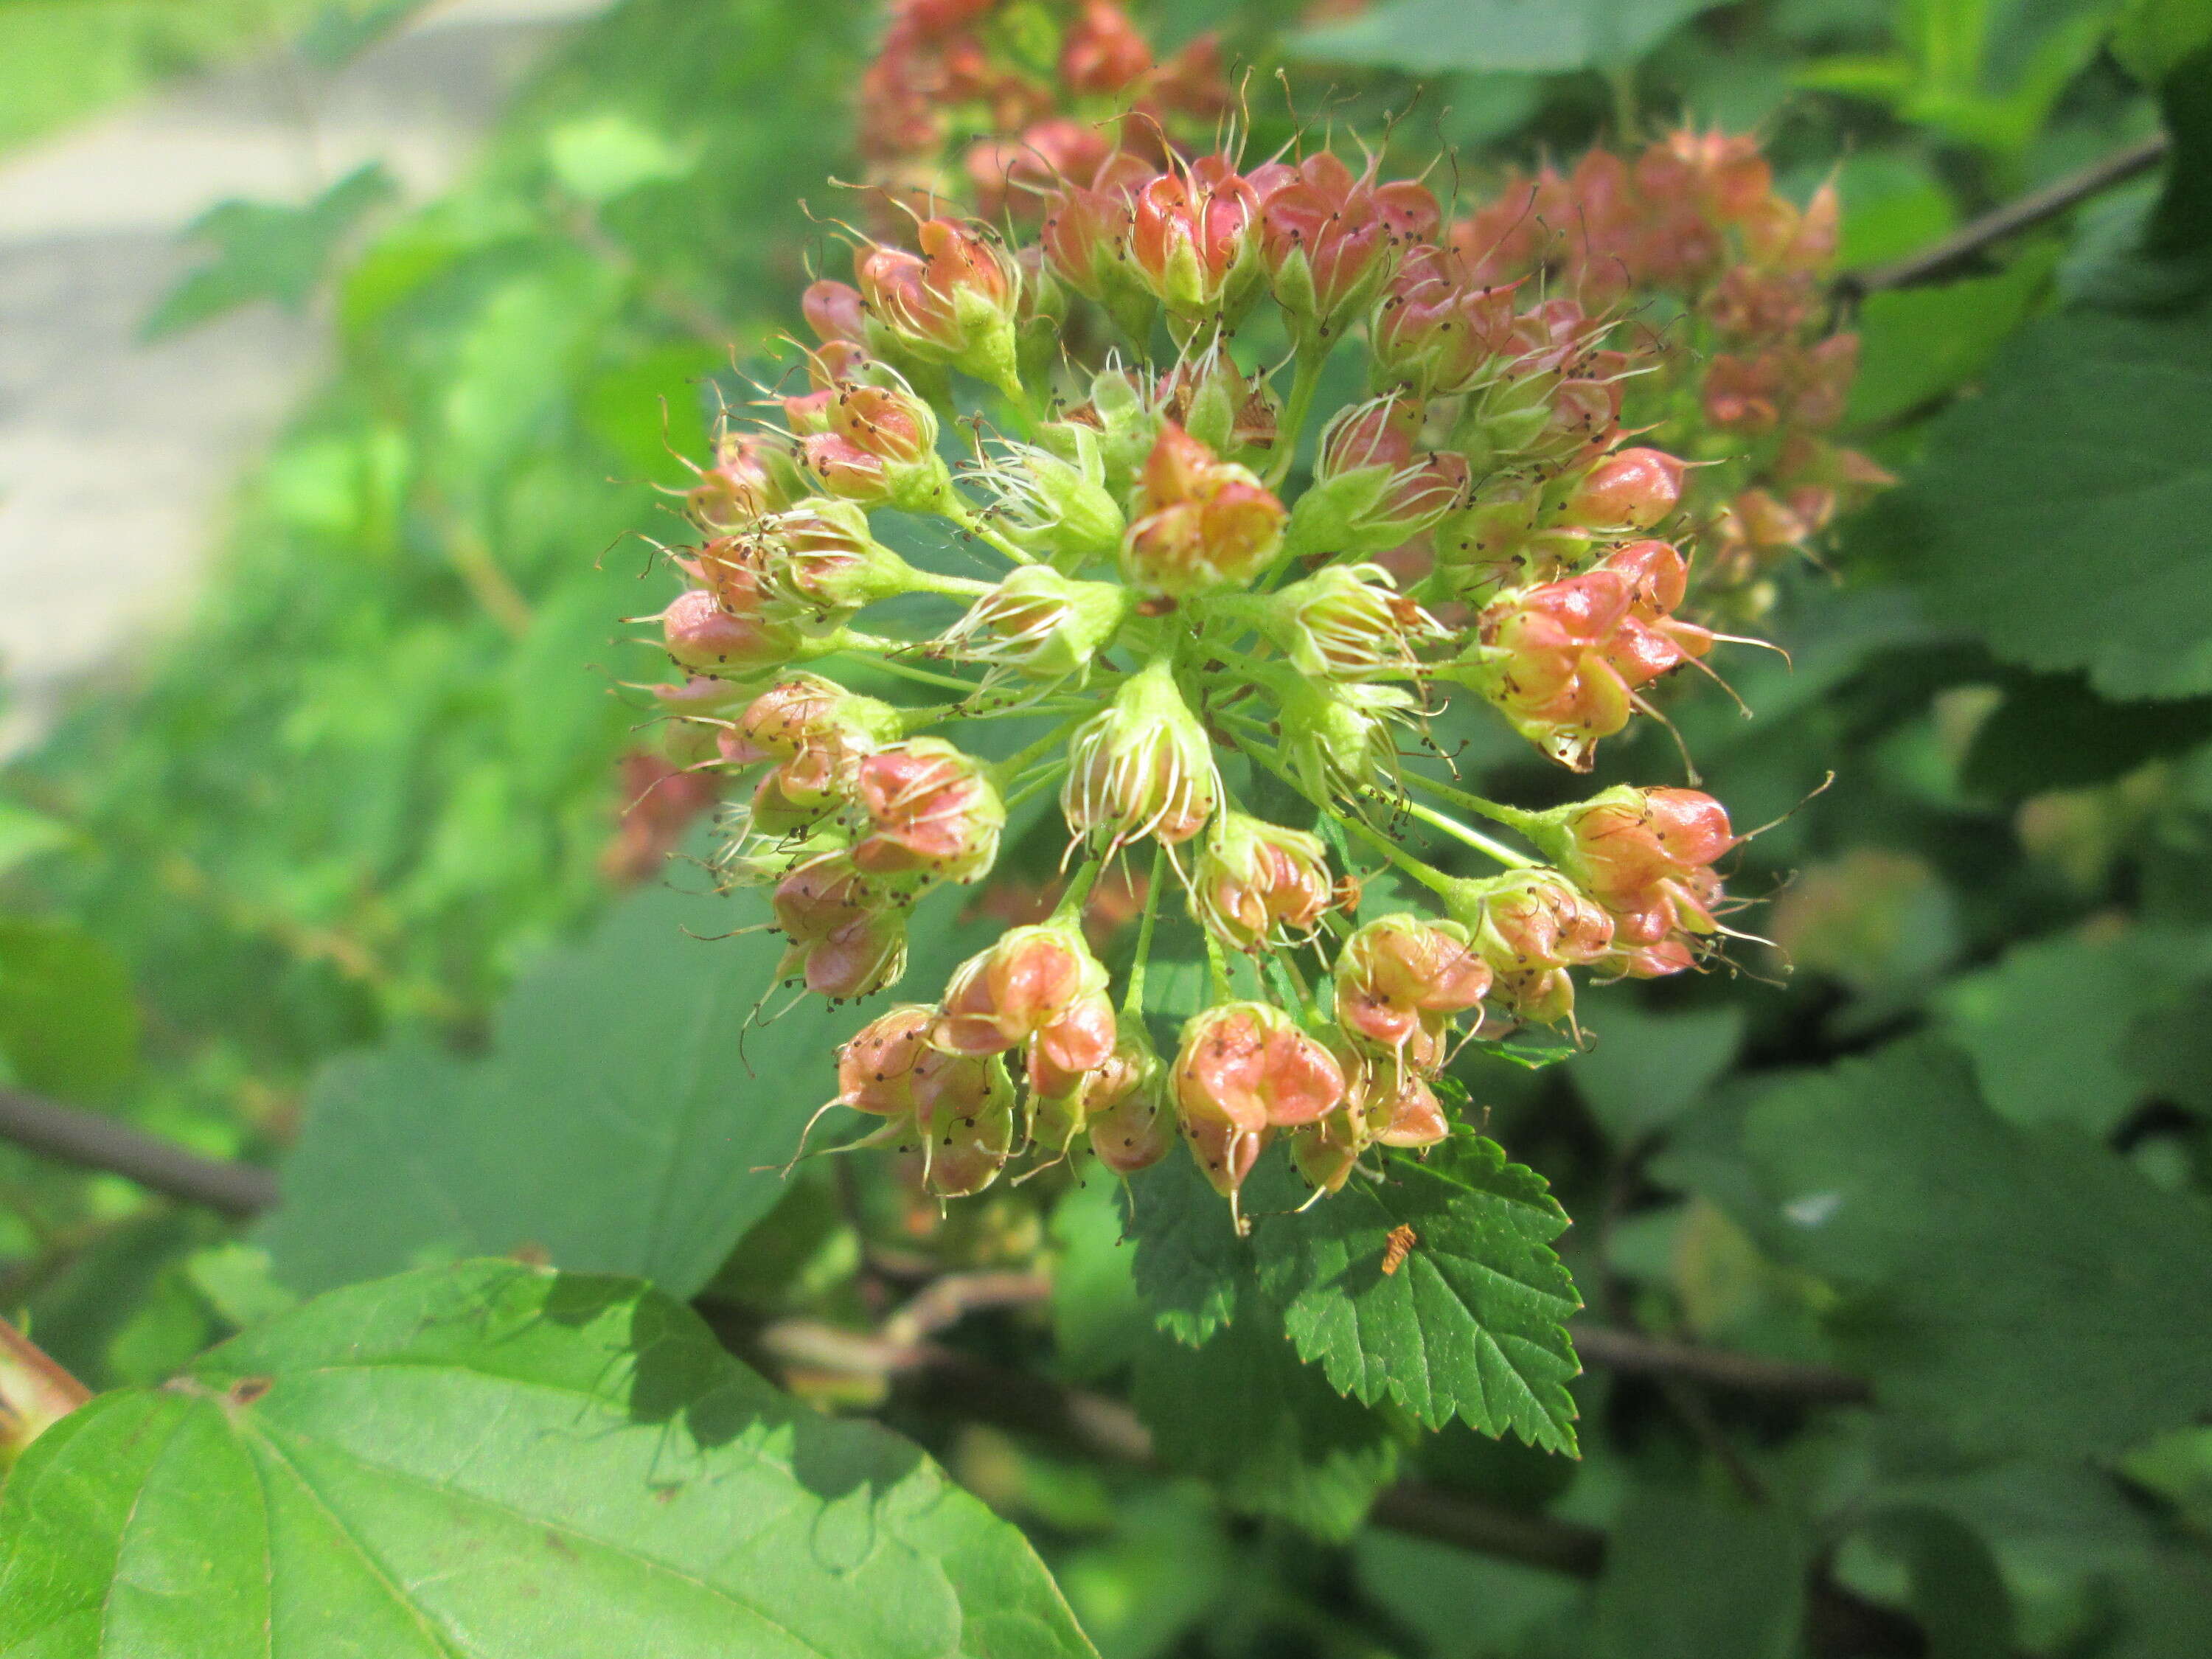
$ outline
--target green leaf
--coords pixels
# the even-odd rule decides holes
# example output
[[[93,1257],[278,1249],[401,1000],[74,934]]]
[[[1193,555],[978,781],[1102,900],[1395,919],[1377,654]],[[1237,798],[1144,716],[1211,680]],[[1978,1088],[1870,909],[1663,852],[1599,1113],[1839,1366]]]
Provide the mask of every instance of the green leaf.
[[[1134,1250],[1125,1237],[1121,1187],[1093,1164],[1081,1183],[1060,1197],[1051,1215],[1051,1237],[1061,1253],[1053,1273],[1051,1307],[1056,1356],[1066,1374],[1079,1381],[1095,1381],[1109,1376],[1128,1363],[1152,1328],[1152,1319],[1136,1288],[1132,1269]]]
[[[127,969],[112,950],[67,923],[0,917],[0,1069],[24,1088],[80,1102],[97,1102],[123,1087],[137,1069],[139,1018]]]
[[[1352,1542],[1353,1558],[1363,1591],[1421,1637],[1432,1659],[1491,1659],[1497,1655],[1534,1651],[1525,1638],[1533,1629],[1562,1614],[1587,1589],[1562,1574],[1462,1550],[1453,1546],[1370,1527]]]
[[[570,193],[596,205],[610,202],[647,184],[668,182],[685,177],[697,164],[697,155],[670,143],[663,135],[622,113],[611,112],[577,118],[554,128],[547,137],[547,155],[556,179]]]
[[[153,341],[179,332],[250,302],[270,300],[299,310],[319,283],[339,244],[368,211],[397,196],[398,187],[380,163],[371,162],[356,170],[301,207],[237,201],[221,203],[193,223],[188,234],[216,246],[214,261],[189,274],[163,298],[143,325],[143,337]]]
[[[2212,1219],[2200,1198],[2160,1189],[2127,1162],[2073,1134],[2048,1129],[2033,1135],[1996,1117],[1978,1097],[1965,1060],[1938,1042],[1916,1039],[1775,1087],[1747,1116],[1743,1144],[1769,1207],[1759,1227],[1765,1242],[1784,1258],[1856,1294],[1835,1326],[1845,1363],[1872,1376],[1881,1404],[1933,1425],[1968,1455],[2032,1449],[2043,1457],[2118,1452],[2212,1406],[2212,1375],[2203,1364],[2203,1312],[2212,1302]]]
[[[1574,1453],[1576,1410],[1566,1384],[1579,1370],[1564,1322],[1581,1304],[1568,1273],[1549,1245],[1569,1224],[1542,1179],[1482,1138],[1463,1133],[1421,1160],[1392,1158],[1380,1182],[1358,1180],[1302,1213],[1268,1215],[1255,1230],[1261,1288],[1278,1306],[1299,1354],[1321,1364],[1333,1385],[1371,1404],[1395,1401],[1431,1428],[1457,1417],[1492,1437],[1512,1431],[1534,1445]],[[1394,1273],[1382,1271],[1390,1234],[1401,1225],[1413,1228],[1416,1243]]]
[[[2212,40],[2212,0],[2124,0],[2111,42],[2112,55],[2147,85],[2156,88],[2176,68]]]
[[[1212,1190],[1186,1150],[1178,1145],[1162,1161],[1131,1176],[1126,1186],[1126,1234],[1134,1245],[1132,1268],[1136,1286],[1160,1328],[1185,1344],[1197,1345],[1229,1322],[1237,1303],[1238,1285],[1253,1276],[1251,1245],[1237,1237],[1227,1202]]]
[[[2004,702],[1978,726],[1960,773],[1966,788],[2010,802],[2051,789],[2078,788],[2121,777],[2149,759],[2192,748],[2212,736],[2212,697],[2155,703],[2114,703],[2100,697],[2079,674],[2023,677],[2007,687]]]
[[[2000,274],[1948,283],[1878,291],[1868,296],[1860,308],[1861,368],[1850,391],[1850,419],[1856,425],[1878,425],[1900,419],[1950,393],[1986,369],[2004,340],[2023,321],[2049,283],[2056,249],[2045,246],[2028,252]]]
[[[636,1273],[686,1297],[706,1283],[748,1226],[772,1207],[786,1189],[776,1170],[792,1158],[814,1107],[834,1092],[834,1047],[879,1007],[837,1011],[811,997],[767,1025],[744,1030],[754,1006],[771,992],[780,941],[767,933],[708,939],[757,916],[759,906],[650,890],[624,903],[582,947],[554,952],[524,979],[498,1015],[489,1054],[472,1063],[406,1044],[337,1061],[317,1081],[301,1139],[282,1171],[285,1202],[261,1231],[281,1281],[308,1292],[438,1259],[538,1249],[560,1267]],[[913,983],[933,989],[975,938],[930,907],[916,921]]]
[[[1632,1492],[1613,1532],[1598,1597],[1599,1659],[1788,1659],[1797,1651],[1808,1545],[1784,1510],[1772,1504],[1755,1508],[1686,1490],[1649,1485]]]
[[[2017,945],[1996,966],[1952,981],[1938,998],[1943,1030],[1972,1057],[1982,1096],[1999,1115],[2022,1126],[2065,1121],[2100,1138],[2116,1127],[2148,1090],[2136,1066],[2138,1024],[2179,999],[2190,975],[2207,964],[2203,942],[2167,933],[2136,931],[2107,939],[2057,939]]]
[[[1290,44],[1298,58],[1391,67],[1421,75],[1448,71],[1560,71],[1633,63],[1692,16],[1721,0],[1392,0],[1354,19],[1306,31]]]
[[[2074,313],[2029,322],[2001,353],[1981,396],[1956,404],[1935,424],[1923,465],[1887,510],[1901,573],[1921,589],[1931,611],[1978,631],[2002,659],[2043,671],[2087,670],[2097,690],[2115,698],[2181,697],[2212,691],[2212,550],[2195,528],[2212,514],[2212,461],[2200,439],[2212,426],[2212,312],[2162,319]]]
[[[1664,1124],[1697,1102],[1730,1068],[1742,1043],[1745,1012],[1736,1006],[1670,1014],[1650,1014],[1624,991],[1601,991],[1585,997],[1581,1018],[1593,1034],[1590,1048],[1566,1061],[1567,1074],[1608,1131],[1623,1144]]]
[[[598,1659],[617,1654],[1012,1659],[1091,1654],[1060,1595],[1021,1536],[951,1484],[917,1449],[872,1426],[836,1423],[793,1403],[722,1353],[689,1310],[636,1283],[478,1262],[353,1288],[325,1297],[210,1352],[171,1388],[103,1395],[39,1440],[0,1494],[0,1650],[67,1659],[149,1653],[411,1656]]]
[[[337,69],[379,41],[427,5],[430,0],[326,0],[299,38],[298,49],[308,63],[325,70]]]
[[[0,798],[0,877],[33,860],[67,845],[71,838],[70,829],[58,820]]]
[[[1911,1605],[1926,1635],[1925,1659],[2008,1659],[2016,1652],[2010,1598],[1990,1549],[1969,1527],[1939,1509],[1908,1506],[1877,1515],[1866,1528],[1871,1544],[1905,1564]]]
[[[1232,1320],[1194,1349],[1153,1332],[1139,1351],[1133,1402],[1152,1431],[1156,1450],[1169,1468],[1207,1478],[1232,1510],[1290,1521],[1322,1538],[1340,1541],[1358,1529],[1376,1492],[1395,1474],[1400,1445],[1382,1416],[1335,1393],[1318,1371],[1300,1363],[1277,1316],[1248,1288]]]

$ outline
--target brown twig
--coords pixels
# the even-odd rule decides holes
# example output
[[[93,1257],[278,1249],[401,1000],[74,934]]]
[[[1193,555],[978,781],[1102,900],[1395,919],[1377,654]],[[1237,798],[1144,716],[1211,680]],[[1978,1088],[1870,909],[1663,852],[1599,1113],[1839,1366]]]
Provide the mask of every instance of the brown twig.
[[[2162,131],[2071,172],[2041,189],[1984,214],[1923,251],[1905,258],[1839,275],[1832,284],[1838,294],[1850,299],[1936,281],[1969,270],[1984,252],[1997,243],[2060,215],[2085,200],[2148,170],[2167,155],[2170,138]]]
[[[1613,1327],[1577,1322],[1571,1328],[1577,1352],[1585,1364],[1637,1375],[1677,1377],[1731,1391],[1796,1400],[1813,1404],[1865,1405],[1873,1402],[1872,1389],[1866,1380],[1850,1373],[1644,1336]]]
[[[15,1091],[0,1090],[0,1137],[37,1152],[85,1167],[120,1174],[156,1192],[242,1217],[275,1207],[278,1187],[273,1173],[258,1166],[203,1158],[106,1116],[58,1105]],[[1652,1338],[1605,1324],[1577,1321],[1571,1331],[1583,1363],[1637,1375],[1676,1377],[1727,1390],[1823,1404],[1864,1405],[1873,1398],[1866,1380],[1848,1373]],[[1014,1272],[950,1276],[933,1281],[894,1316],[901,1333],[914,1341],[934,1334],[974,1309],[1036,1302],[1050,1294],[1046,1275]]]
[[[64,1107],[15,1090],[0,1089],[0,1137],[35,1152],[85,1168],[118,1174],[153,1191],[241,1217],[272,1208],[278,1200],[274,1174],[258,1166],[198,1157],[175,1144],[105,1115]]]
[[[758,1334],[757,1350],[775,1360],[800,1369],[882,1376],[907,1403],[932,1415],[980,1423],[1062,1445],[1094,1459],[1133,1468],[1158,1469],[1150,1432],[1127,1406],[1109,1397],[1066,1386],[1036,1373],[1003,1368],[927,1343],[907,1344],[805,1320],[773,1322]],[[1600,1571],[1604,1536],[1594,1529],[1411,1483],[1384,1492],[1372,1513],[1376,1525],[1539,1567],[1589,1577]]]

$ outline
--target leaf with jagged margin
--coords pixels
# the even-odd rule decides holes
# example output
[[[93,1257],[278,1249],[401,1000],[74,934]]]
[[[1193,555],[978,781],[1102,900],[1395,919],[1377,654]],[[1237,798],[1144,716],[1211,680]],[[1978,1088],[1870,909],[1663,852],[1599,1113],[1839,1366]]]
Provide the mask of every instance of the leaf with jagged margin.
[[[1379,1182],[1359,1178],[1302,1213],[1269,1215],[1255,1228],[1261,1287],[1280,1309],[1293,1343],[1306,1359],[1319,1363],[1333,1385],[1371,1404],[1393,1400],[1429,1427],[1457,1417],[1492,1437],[1511,1431],[1534,1445],[1574,1454],[1576,1409],[1566,1384],[1580,1370],[1564,1322],[1581,1304],[1568,1272],[1550,1245],[1570,1224],[1541,1178],[1481,1137],[1463,1133],[1421,1159],[1391,1157]],[[1394,1273],[1382,1272],[1389,1237],[1401,1225],[1413,1229],[1415,1243]]]

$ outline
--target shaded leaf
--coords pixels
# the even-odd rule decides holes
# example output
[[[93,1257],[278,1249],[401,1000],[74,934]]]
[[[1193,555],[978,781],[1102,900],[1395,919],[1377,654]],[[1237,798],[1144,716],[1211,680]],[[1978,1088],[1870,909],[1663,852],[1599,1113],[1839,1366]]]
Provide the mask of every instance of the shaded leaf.
[[[1897,533],[1900,570],[1927,596],[1931,611],[1978,630],[2001,658],[2042,671],[2087,669],[2097,690],[2113,697],[2183,697],[2212,691],[2212,551],[2195,528],[2212,512],[2212,467],[2201,437],[2212,425],[2212,313],[2157,319],[2082,313],[2037,319],[2021,330],[1999,356],[1982,396],[1957,404],[1935,425],[1923,465],[1885,512]]]
[[[1867,296],[1860,308],[1861,368],[1850,390],[1850,418],[1856,424],[1875,425],[1899,419],[1944,396],[1986,369],[2002,342],[2026,319],[2050,280],[2054,261],[2047,247],[2030,252],[1997,275],[1946,283],[1881,290]]]
[[[1334,1391],[1319,1370],[1304,1364],[1285,1336],[1279,1319],[1248,1288],[1232,1320],[1194,1349],[1153,1332],[1139,1349],[1133,1402],[1152,1431],[1156,1449],[1169,1468],[1207,1478],[1235,1510],[1287,1520],[1326,1539],[1342,1540],[1358,1529],[1376,1493],[1395,1474],[1400,1446],[1383,1417]]]
[[[1808,1545],[1784,1510],[1771,1505],[1756,1508],[1685,1489],[1648,1485],[1632,1492],[1613,1532],[1598,1595],[1599,1652],[1603,1659],[1786,1659],[1796,1652]]]
[[[356,170],[306,204],[297,207],[240,201],[221,203],[193,223],[188,234],[216,246],[215,260],[186,276],[160,302],[143,325],[144,337],[155,340],[177,333],[250,302],[271,300],[295,310],[302,307],[320,281],[341,241],[370,210],[397,196],[397,185],[380,163],[371,162]]]
[[[1261,1288],[1278,1306],[1297,1352],[1322,1366],[1333,1385],[1372,1404],[1391,1400],[1433,1428],[1457,1416],[1488,1435],[1513,1432],[1534,1444],[1572,1453],[1576,1411],[1565,1384],[1579,1371],[1563,1322],[1581,1305],[1566,1270],[1549,1246],[1569,1224],[1540,1176],[1510,1162],[1493,1143],[1464,1133],[1421,1160],[1391,1158],[1382,1182],[1358,1180],[1303,1213],[1270,1215],[1255,1228]],[[1394,1273],[1381,1271],[1389,1235],[1401,1225],[1413,1228],[1417,1242]]]
[[[137,1068],[140,1021],[127,969],[112,949],[67,923],[0,917],[0,1078],[9,1077],[23,1088],[79,1102],[100,1101],[129,1081]]]
[[[1662,1125],[1697,1102],[1732,1065],[1742,1042],[1745,1018],[1740,1006],[1664,1014],[1648,1013],[1626,994],[1601,992],[1585,997],[1582,1018],[1594,1035],[1589,1049],[1567,1060],[1567,1074],[1609,1132],[1624,1143]]]
[[[1691,17],[1720,0],[1392,0],[1349,21],[1306,31],[1292,43],[1298,57],[1397,68],[1421,75],[1449,70],[1559,71],[1632,63]]]
[[[64,1656],[152,1652],[410,1655],[557,1659],[622,1653],[992,1659],[1091,1654],[1063,1601],[1021,1536],[951,1484],[917,1449],[872,1426],[834,1423],[793,1404],[723,1354],[688,1310],[636,1283],[480,1262],[356,1287],[325,1297],[209,1353],[177,1388],[104,1395],[40,1438],[0,1495],[0,1650]]]
[[[703,940],[757,915],[758,907],[654,890],[629,900],[581,947],[555,952],[524,979],[498,1016],[489,1055],[471,1063],[418,1046],[395,1046],[335,1062],[316,1084],[301,1139],[282,1171],[284,1203],[261,1231],[282,1282],[309,1292],[440,1258],[536,1249],[560,1267],[633,1273],[686,1296],[705,1284],[747,1227],[783,1195],[781,1176],[815,1106],[834,1091],[834,1046],[881,1007],[836,1010],[811,997],[772,1023],[744,1032],[755,1005],[770,991],[781,942],[768,933]],[[917,918],[913,982],[934,989],[975,937],[943,917],[962,900],[950,893]]]
[[[1998,1115],[2019,1125],[2066,1122],[2099,1137],[2112,1132],[2149,1089],[2138,1067],[2138,1024],[2179,999],[2189,976],[2206,964],[2207,949],[2200,941],[2168,933],[2133,931],[2112,938],[2046,939],[2014,946],[1997,966],[1953,981],[1937,999],[1944,1029],[1972,1057],[1982,1096]]]
[[[1845,1363],[1873,1376],[1879,1401],[1935,1427],[1963,1451],[1984,1455],[2021,1448],[2045,1456],[2118,1451],[2212,1407],[2212,1367],[2205,1364],[2202,1312],[2212,1304],[2212,1219],[2200,1199],[2158,1188],[2130,1164],[2078,1136],[2049,1130],[2033,1135],[1999,1119],[1978,1099],[1965,1060],[1935,1041],[1914,1040],[1778,1086],[1754,1104],[1746,1120],[1744,1146],[1769,1207],[1759,1231],[1773,1249],[1857,1295],[1836,1327]]]
[[[2117,703],[2100,698],[2081,674],[2025,677],[2007,686],[2004,702],[1978,727],[1962,768],[1962,781],[1968,788],[2009,801],[2047,790],[2081,787],[2120,777],[2151,758],[2186,750],[2212,737],[2212,697],[2165,702]]]

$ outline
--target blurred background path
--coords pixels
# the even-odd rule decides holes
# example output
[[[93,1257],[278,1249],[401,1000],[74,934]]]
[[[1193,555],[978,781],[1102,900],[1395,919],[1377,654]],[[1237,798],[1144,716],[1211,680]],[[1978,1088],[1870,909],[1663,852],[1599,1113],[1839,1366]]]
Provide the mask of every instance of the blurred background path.
[[[258,304],[154,345],[140,343],[143,320],[181,275],[207,256],[179,236],[205,210],[229,198],[301,203],[366,161],[380,159],[413,201],[441,189],[467,161],[515,84],[568,27],[610,0],[449,0],[334,74],[319,73],[283,53],[171,85],[149,99],[0,159],[0,755],[33,738],[70,686],[97,674],[106,654],[188,605],[197,569],[227,528],[222,506],[239,470],[325,368],[328,331],[318,319]]]

